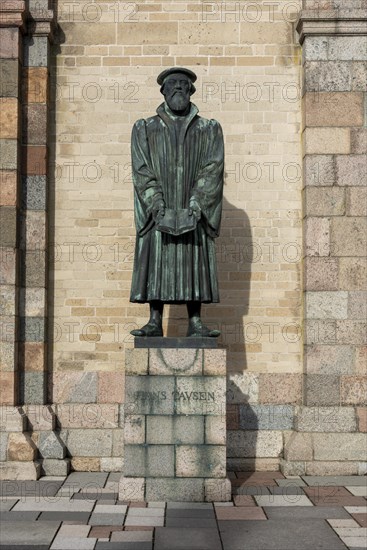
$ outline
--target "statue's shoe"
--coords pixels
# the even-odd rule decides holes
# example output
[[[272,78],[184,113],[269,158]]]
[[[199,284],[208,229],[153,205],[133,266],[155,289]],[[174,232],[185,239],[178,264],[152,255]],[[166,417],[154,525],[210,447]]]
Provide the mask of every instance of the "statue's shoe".
[[[187,332],[186,337],[216,337],[220,336],[220,331],[215,329],[210,329],[206,326],[201,324],[191,325],[189,323],[189,326]]]
[[[154,323],[147,323],[146,325],[139,329],[135,329],[129,332],[134,336],[141,337],[161,337],[163,336],[163,332],[162,327]]]

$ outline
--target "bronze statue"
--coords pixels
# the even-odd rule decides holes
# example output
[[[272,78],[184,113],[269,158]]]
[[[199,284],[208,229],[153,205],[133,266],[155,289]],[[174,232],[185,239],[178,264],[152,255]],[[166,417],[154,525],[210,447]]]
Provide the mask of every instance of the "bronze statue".
[[[130,302],[150,304],[150,318],[148,323],[140,329],[130,331],[135,336],[162,336],[162,316],[164,304],[186,304],[189,318],[187,337],[216,337],[221,333],[217,330],[211,330],[201,322],[201,304],[219,302],[214,239],[219,235],[222,207],[224,159],[224,147],[221,125],[214,119],[209,120],[198,116],[198,108],[190,101],[190,97],[195,91],[194,83],[197,77],[190,69],[175,67],[164,71],[156,78],[166,101],[157,108],[157,115],[135,122],[132,132],[132,172],[134,187],[135,222],[137,232]]]

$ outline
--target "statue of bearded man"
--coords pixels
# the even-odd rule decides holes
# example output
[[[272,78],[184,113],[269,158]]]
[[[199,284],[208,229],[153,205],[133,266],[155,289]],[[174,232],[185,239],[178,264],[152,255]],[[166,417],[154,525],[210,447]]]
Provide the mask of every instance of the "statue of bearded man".
[[[134,188],[135,221],[137,233],[130,302],[150,304],[150,319],[146,325],[130,332],[135,336],[163,336],[162,317],[164,304],[186,304],[188,313],[187,337],[217,337],[220,333],[205,326],[201,319],[201,304],[219,302],[219,298],[214,239],[219,236],[222,208],[224,160],[224,146],[221,126],[216,120],[203,118],[198,115],[198,108],[189,100],[195,90],[196,75],[189,69],[177,67],[163,71],[156,80],[166,101],[157,108],[157,115],[135,122],[132,132],[132,172]]]

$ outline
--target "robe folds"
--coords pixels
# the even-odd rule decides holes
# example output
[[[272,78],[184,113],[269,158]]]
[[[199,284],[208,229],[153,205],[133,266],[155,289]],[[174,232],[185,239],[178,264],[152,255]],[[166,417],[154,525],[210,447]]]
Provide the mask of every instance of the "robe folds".
[[[137,233],[130,301],[143,303],[157,300],[167,303],[178,303],[197,301],[206,303],[219,302],[219,298],[214,239],[219,236],[222,208],[224,161],[224,150],[222,130],[219,122],[200,117],[196,106],[191,103],[189,115],[182,117],[175,116],[164,102],[158,107],[156,116],[139,120],[133,125],[131,146],[134,193],[135,224]],[[157,230],[152,215],[153,206],[158,199],[163,199],[166,207],[175,210],[189,208],[189,201],[193,196],[201,207],[201,218],[193,231],[175,236]]]

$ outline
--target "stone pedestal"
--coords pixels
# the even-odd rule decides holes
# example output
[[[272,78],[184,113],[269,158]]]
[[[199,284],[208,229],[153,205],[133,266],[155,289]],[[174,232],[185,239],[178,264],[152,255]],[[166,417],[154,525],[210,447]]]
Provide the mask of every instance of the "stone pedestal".
[[[226,352],[222,349],[201,349],[197,346],[193,348],[141,348],[127,351],[126,366],[124,443],[125,447],[123,475],[120,481],[119,500],[142,501],[228,501],[231,493],[230,484],[226,477]]]

